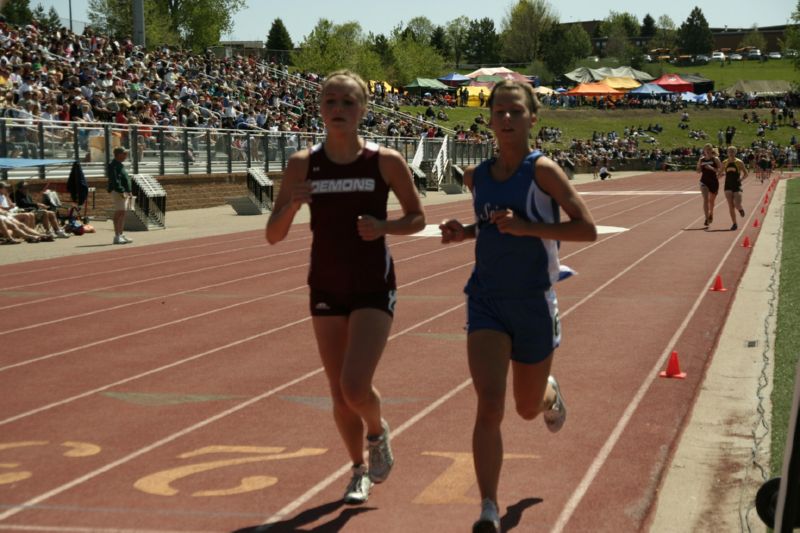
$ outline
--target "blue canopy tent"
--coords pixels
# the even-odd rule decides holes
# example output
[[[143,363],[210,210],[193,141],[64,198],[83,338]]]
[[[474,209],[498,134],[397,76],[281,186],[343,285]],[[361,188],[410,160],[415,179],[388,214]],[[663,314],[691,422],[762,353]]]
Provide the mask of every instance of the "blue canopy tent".
[[[655,96],[668,95],[672,93],[659,85],[652,83],[645,83],[637,88],[632,90],[627,93],[629,94],[646,95]]]
[[[436,79],[451,87],[458,87],[467,83],[472,79],[456,72],[452,72]]]

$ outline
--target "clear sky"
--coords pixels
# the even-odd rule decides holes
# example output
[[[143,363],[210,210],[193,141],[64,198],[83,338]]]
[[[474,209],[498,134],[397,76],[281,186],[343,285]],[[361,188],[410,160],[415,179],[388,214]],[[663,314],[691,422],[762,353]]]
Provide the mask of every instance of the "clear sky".
[[[321,17],[337,23],[357,21],[365,32],[389,34],[394,27],[418,16],[427,16],[435,25],[443,25],[462,14],[471,19],[492,18],[498,31],[503,19],[516,0],[293,0],[246,0],[247,7],[235,14],[233,31],[222,39],[231,40],[265,40],[270,27],[275,18],[281,18],[294,44],[299,44],[312,30]],[[792,11],[797,7],[797,0],[675,0],[664,2],[650,2],[643,0],[616,0],[612,2],[601,2],[597,0],[571,0],[562,2],[550,1],[551,6],[562,22],[605,19],[611,10],[631,13],[640,20],[648,13],[656,20],[662,15],[668,15],[677,26],[687,19],[694,6],[700,6],[711,27],[751,28],[756,23],[759,27],[786,24]],[[71,2],[73,20],[87,22],[88,0],[30,0],[31,7],[41,4],[47,9],[53,5],[63,18],[68,18],[69,6]]]

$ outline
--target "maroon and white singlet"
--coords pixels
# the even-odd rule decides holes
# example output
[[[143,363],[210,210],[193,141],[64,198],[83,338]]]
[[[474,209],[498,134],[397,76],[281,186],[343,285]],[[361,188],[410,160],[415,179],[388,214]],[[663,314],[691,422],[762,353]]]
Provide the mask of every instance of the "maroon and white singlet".
[[[338,294],[365,293],[386,293],[396,288],[395,273],[391,256],[383,236],[373,241],[365,241],[358,235],[357,222],[360,215],[370,215],[379,220],[386,220],[389,187],[381,175],[379,167],[379,147],[376,143],[366,142],[363,150],[354,162],[343,165],[334,163],[327,158],[322,143],[311,148],[307,178],[312,183],[312,200],[309,204],[313,237],[308,283],[312,290]]]

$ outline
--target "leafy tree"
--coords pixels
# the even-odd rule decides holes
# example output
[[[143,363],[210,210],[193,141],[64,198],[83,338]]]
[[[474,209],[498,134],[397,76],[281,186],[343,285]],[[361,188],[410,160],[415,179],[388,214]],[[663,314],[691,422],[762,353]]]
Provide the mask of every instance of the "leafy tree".
[[[706,19],[699,7],[695,7],[678,31],[678,44],[683,51],[688,54],[696,54],[707,53],[713,49],[713,36]]]
[[[390,67],[394,61],[389,40],[382,34],[374,35],[370,33],[367,39],[367,42],[370,49],[377,54],[380,59],[381,65],[385,68]]]
[[[465,16],[461,16],[447,23],[446,31],[451,48],[452,56],[455,62],[456,68],[459,68],[461,59],[463,57],[467,42],[467,36],[469,28],[469,19]]]
[[[580,24],[559,24],[553,26],[545,36],[542,56],[544,64],[549,72],[561,74],[571,70],[577,59],[588,56],[592,50],[592,43],[589,35]],[[538,69],[532,72],[539,74]]]
[[[668,15],[661,15],[658,20],[656,28],[656,32],[651,42],[651,48],[663,48],[672,50],[676,47],[677,41],[677,32],[675,24]]]
[[[558,20],[547,0],[520,0],[510,8],[502,23],[501,39],[503,55],[511,62],[526,63],[531,63],[539,57],[542,49],[542,38],[553,25],[557,24]]]
[[[133,16],[130,2],[121,2],[114,0],[89,0],[89,9],[88,13],[91,27],[98,32],[116,38],[130,37],[133,32]],[[181,42],[179,36],[171,30],[165,14],[155,0],[145,0],[144,6],[145,14],[145,39],[147,46],[170,45],[177,45]]]
[[[471,20],[467,35],[467,47],[465,51],[468,59],[471,63],[482,64],[489,64],[498,62],[500,49],[499,38],[495,30],[494,21],[490,18],[486,17],[479,20]]]
[[[630,61],[631,58],[639,55],[637,51],[631,42],[631,39],[639,34],[640,27],[637,19],[632,15],[628,13],[622,13],[611,11],[608,17],[601,22],[600,27],[600,33],[607,38],[604,50],[604,55],[608,57],[614,57],[626,62]]]
[[[364,35],[360,25],[356,22],[348,22],[337,25],[327,19],[320,19],[312,31],[300,45],[298,50],[294,51],[291,56],[293,64],[300,69],[319,73],[324,75],[337,69],[346,68],[358,73],[366,79],[385,79],[385,72],[380,55],[374,50],[374,44],[368,37]]]
[[[434,78],[440,75],[444,68],[444,58],[430,46],[421,43],[412,39],[396,39],[393,44],[392,51],[395,61],[387,77],[395,85],[405,85],[417,77],[423,77]]]
[[[33,21],[33,14],[30,8],[29,0],[7,0],[0,10],[0,13],[5,16],[7,21],[10,23],[18,25],[27,25]]]
[[[219,42],[220,37],[232,29],[234,14],[244,6],[244,0],[145,0],[145,23],[146,39],[148,44],[179,44],[195,50],[201,50]],[[132,17],[131,2],[115,0],[89,0],[89,18],[92,26],[117,37],[129,36],[132,32]]]
[[[171,25],[171,29],[180,35],[184,46],[196,50],[203,50],[209,46],[218,43],[222,35],[229,32],[233,29],[233,15],[246,4],[244,0],[157,0],[165,9],[168,14]]]
[[[766,53],[766,48],[767,44],[766,39],[762,33],[758,29],[758,25],[753,25],[751,31],[747,34],[744,37],[740,43],[740,47],[747,47],[749,46],[757,48],[763,52],[761,53]]]
[[[606,44],[604,51],[606,57],[614,57],[625,63],[630,62],[631,58],[640,55],[637,51],[636,47],[631,43],[629,35],[626,33],[625,28],[619,25],[614,25],[608,31]]]
[[[656,22],[650,14],[646,14],[642,21],[642,25],[640,29],[640,35],[643,37],[653,37],[656,32]]]
[[[430,40],[430,44],[442,57],[447,58],[450,54],[450,47],[444,27],[440,26],[436,26]]]
[[[302,70],[307,70],[324,74],[340,68],[351,67],[352,52],[359,44],[357,40],[360,27],[357,23],[353,22],[341,25],[335,25],[332,21],[323,18],[319,20],[311,32],[300,45],[299,50],[293,53],[292,58],[293,64]]]
[[[406,26],[403,35],[404,38],[410,38],[420,43],[426,44],[430,43],[434,32],[434,25],[427,17],[419,16],[411,19]]]
[[[624,35],[627,38],[632,38],[639,35],[640,27],[639,23],[635,16],[629,13],[624,13],[611,11],[608,17],[601,22],[599,26],[600,30],[600,35],[609,37],[613,34],[620,36]]]
[[[41,4],[37,4],[32,13],[32,17],[39,27],[48,30],[53,30],[61,27],[60,18],[52,5],[47,13]]]
[[[266,47],[270,55],[276,55],[282,63],[286,63],[294,46],[287,30],[283,22],[280,18],[276,18],[273,22],[269,31],[266,42]]]
[[[790,18],[793,24],[788,24],[784,34],[784,39],[779,41],[782,50],[800,50],[800,0],[798,0],[795,10],[790,16]],[[800,55],[793,58],[794,66],[796,70],[800,70]]]

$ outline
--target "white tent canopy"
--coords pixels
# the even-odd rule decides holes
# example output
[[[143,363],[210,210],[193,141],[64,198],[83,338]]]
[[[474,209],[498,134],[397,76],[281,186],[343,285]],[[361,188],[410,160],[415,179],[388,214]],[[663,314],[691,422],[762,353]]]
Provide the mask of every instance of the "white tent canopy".
[[[566,77],[579,83],[586,83],[596,81],[600,81],[610,77],[617,78],[632,78],[640,82],[646,82],[654,79],[652,76],[645,72],[634,69],[628,66],[615,68],[605,67],[598,69],[592,69],[585,67],[580,67],[570,72],[565,74]]]
[[[724,91],[731,96],[737,92],[759,96],[776,96],[785,94],[791,91],[791,83],[784,80],[739,80],[731,87]]]
[[[475,78],[479,76],[489,76],[499,74],[512,73],[513,71],[505,67],[498,67],[494,68],[481,68],[474,71],[465,75],[470,78]]]

